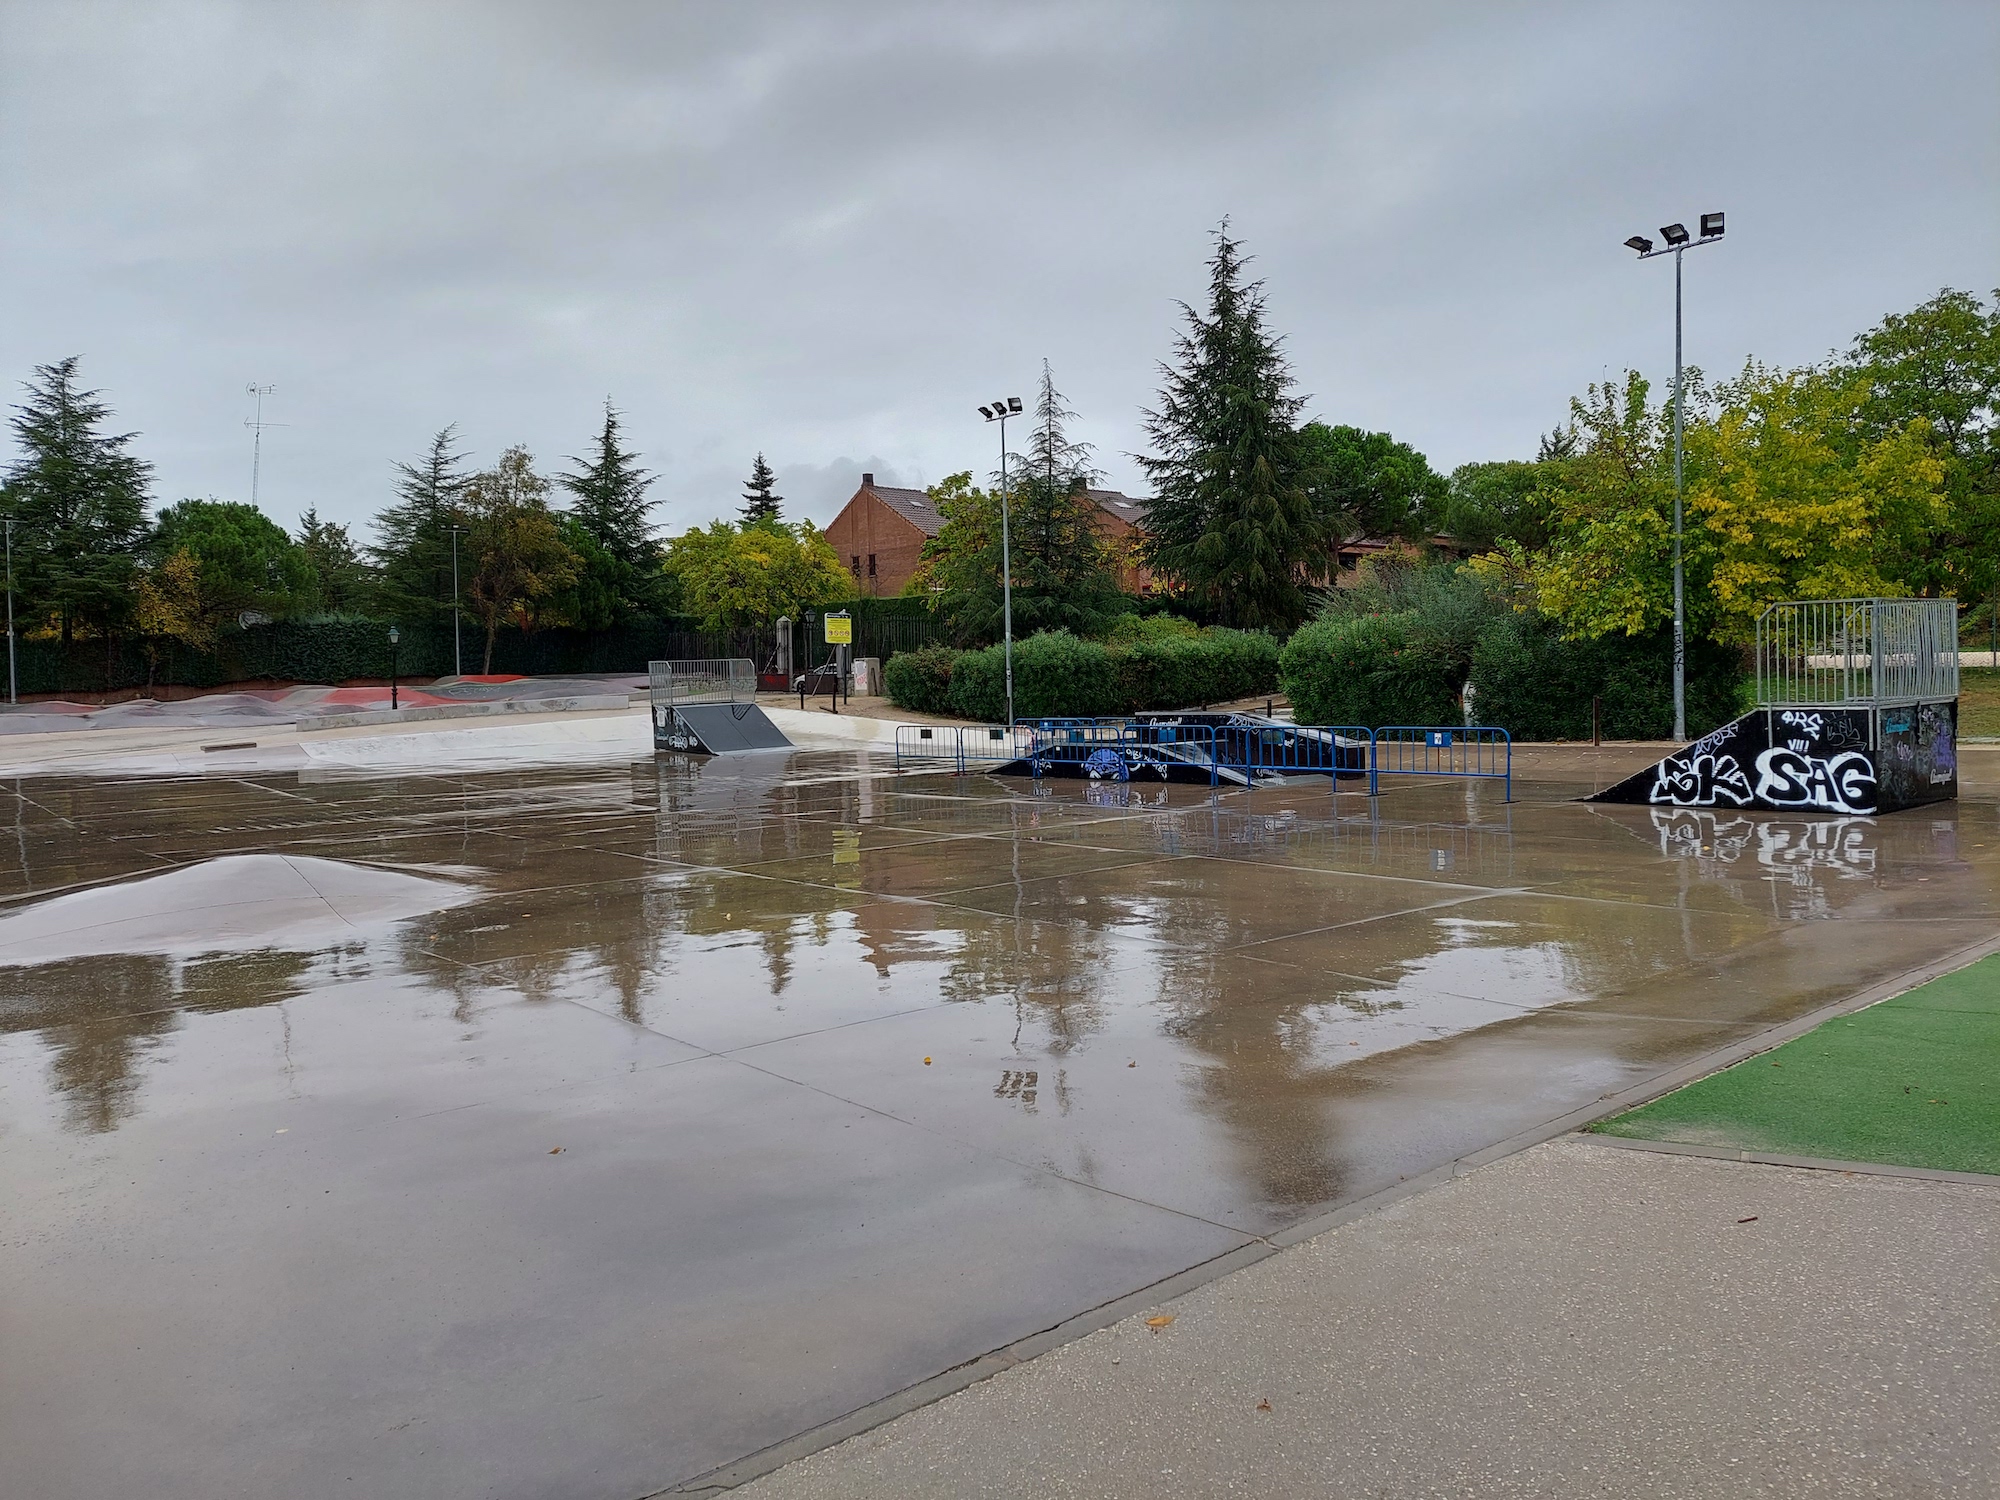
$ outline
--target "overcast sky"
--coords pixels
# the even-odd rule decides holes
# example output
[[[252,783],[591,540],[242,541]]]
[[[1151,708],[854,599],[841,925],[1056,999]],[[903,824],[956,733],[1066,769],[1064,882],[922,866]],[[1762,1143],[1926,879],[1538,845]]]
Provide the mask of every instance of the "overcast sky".
[[[11,391],[38,364],[76,353],[158,468],[157,499],[250,497],[249,381],[271,383],[260,501],[286,525],[304,508],[362,523],[388,500],[393,464],[453,422],[479,460],[522,441],[550,468],[585,448],[608,394],[660,481],[661,521],[675,530],[734,509],[754,453],[767,454],[793,513],[829,520],[864,469],[909,485],[993,467],[995,444],[973,407],[1031,389],[1046,356],[1114,486],[1143,490],[1131,459],[1182,299],[1200,299],[1211,229],[1226,214],[1248,246],[1312,413],[1412,441],[1438,465],[1529,455],[1583,385],[1628,365],[1671,376],[1671,262],[1633,263],[1622,239],[1715,208],[1729,213],[1726,242],[1687,256],[1689,360],[1712,369],[1808,361],[1946,285],[1985,292],[2000,284],[2000,7],[1989,0],[1703,4],[937,3],[256,3],[0,0],[0,378]]]

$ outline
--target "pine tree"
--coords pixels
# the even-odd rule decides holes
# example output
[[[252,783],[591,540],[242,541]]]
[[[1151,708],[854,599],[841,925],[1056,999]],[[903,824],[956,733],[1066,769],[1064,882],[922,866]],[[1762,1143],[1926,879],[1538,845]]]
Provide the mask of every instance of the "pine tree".
[[[358,552],[345,525],[319,519],[316,508],[309,508],[302,516],[297,542],[311,575],[309,607],[331,613],[354,613],[362,607],[369,583],[369,571]]]
[[[137,553],[144,540],[151,466],[126,450],[136,433],[113,435],[97,430],[112,413],[97,391],[77,390],[77,356],[38,368],[10,422],[21,454],[0,483],[0,510],[14,521],[15,586],[26,613],[53,621],[67,646],[79,625],[109,634],[132,613]]]
[[[1051,368],[1045,359],[1028,453],[1014,457],[1008,496],[1016,634],[1043,628],[1064,628],[1089,635],[1105,627],[1119,602],[1115,564],[1088,487],[1098,475],[1092,465],[1092,447],[1069,440],[1066,424],[1077,417],[1053,384]]]
[[[558,482],[576,498],[569,513],[602,550],[626,565],[644,571],[657,571],[660,554],[649,518],[652,503],[644,497],[655,478],[637,464],[637,454],[619,446],[619,413],[607,398],[603,426],[590,459],[569,458],[578,470],[558,476]]]
[[[463,498],[468,479],[453,424],[435,434],[428,454],[417,464],[398,462],[397,502],[375,516],[377,540],[369,550],[378,562],[377,606],[393,618],[419,620],[449,617],[454,606],[451,527],[465,525]]]
[[[1156,453],[1138,460],[1156,487],[1141,553],[1154,571],[1178,584],[1197,608],[1225,624],[1288,630],[1305,618],[1305,580],[1324,569],[1328,540],[1302,483],[1302,455],[1295,425],[1302,406],[1277,340],[1266,328],[1262,283],[1244,281],[1245,260],[1223,221],[1210,264],[1210,299],[1205,316],[1183,302],[1187,330],[1176,336],[1174,365],[1165,365],[1158,410],[1143,413]]]
[[[780,522],[782,497],[772,493],[776,476],[766,462],[763,454],[759,452],[756,457],[750,477],[746,482],[745,505],[740,512],[743,526]]]

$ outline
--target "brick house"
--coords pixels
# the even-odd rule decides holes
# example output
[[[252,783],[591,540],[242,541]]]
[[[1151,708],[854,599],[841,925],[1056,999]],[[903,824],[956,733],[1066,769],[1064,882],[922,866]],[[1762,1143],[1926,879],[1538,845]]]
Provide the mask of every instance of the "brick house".
[[[824,531],[825,537],[866,597],[898,596],[916,573],[924,544],[942,530],[942,520],[926,491],[877,485],[873,473],[864,473],[860,487]],[[1102,530],[1117,555],[1120,587],[1135,594],[1152,588],[1153,578],[1131,555],[1148,503],[1116,491],[1093,489],[1087,492],[1097,507]]]
[[[942,530],[942,519],[925,491],[876,485],[873,473],[864,473],[858,490],[823,532],[841,562],[849,567],[857,588],[867,597],[888,597],[900,594],[917,570],[923,544]]]

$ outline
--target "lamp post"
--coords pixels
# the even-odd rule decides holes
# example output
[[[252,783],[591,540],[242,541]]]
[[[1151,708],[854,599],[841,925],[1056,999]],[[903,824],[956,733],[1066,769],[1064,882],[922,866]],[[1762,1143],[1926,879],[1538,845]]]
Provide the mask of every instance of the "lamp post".
[[[986,421],[1000,423],[1000,482],[1002,513],[1003,631],[1007,720],[1010,732],[1015,723],[1012,649],[1010,526],[1005,427],[1008,416],[1022,413],[1023,403],[1020,397],[1011,397],[977,408]]]
[[[388,640],[390,648],[391,709],[396,712],[399,708],[397,674],[397,649],[400,637],[399,629],[393,625],[388,628]]]
[[[455,524],[448,527],[452,537],[453,600],[454,623],[454,676],[462,676],[462,658],[460,625],[461,615],[459,576],[459,537],[466,528]]]
[[[14,521],[11,516],[4,518],[6,565],[6,622],[9,675],[8,700],[10,705],[17,704],[16,648],[13,615],[13,579],[11,557],[11,538]]]
[[[1673,667],[1674,739],[1683,742],[1687,739],[1685,709],[1685,619],[1683,565],[1683,347],[1681,254],[1693,245],[1715,243],[1724,235],[1724,213],[1714,212],[1700,215],[1700,239],[1692,239],[1684,225],[1678,222],[1662,227],[1659,232],[1667,244],[1656,249],[1652,240],[1636,234],[1623,242],[1642,260],[1672,253],[1675,266],[1675,389],[1673,406],[1674,468],[1673,567]]]

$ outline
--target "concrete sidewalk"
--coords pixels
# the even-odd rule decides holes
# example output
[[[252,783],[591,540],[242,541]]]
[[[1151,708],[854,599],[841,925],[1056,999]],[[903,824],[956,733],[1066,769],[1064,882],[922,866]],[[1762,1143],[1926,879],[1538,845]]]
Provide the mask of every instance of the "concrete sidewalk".
[[[1544,1144],[1366,1216],[741,1488],[744,1497],[1127,1496],[1508,1496],[1983,1495],[2000,1493],[2000,1338],[2000,1185],[1787,1168],[1627,1149],[1572,1137]]]

